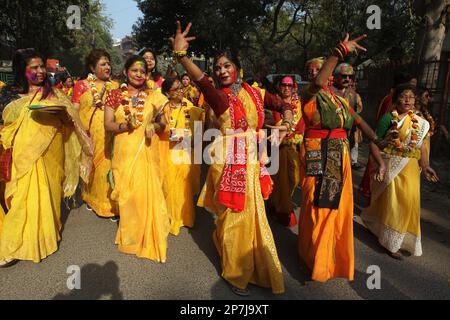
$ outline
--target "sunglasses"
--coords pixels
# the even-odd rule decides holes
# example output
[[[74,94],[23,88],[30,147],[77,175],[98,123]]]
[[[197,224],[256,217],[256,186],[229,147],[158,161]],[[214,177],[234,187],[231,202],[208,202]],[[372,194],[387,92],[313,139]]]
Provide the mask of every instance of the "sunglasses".
[[[354,77],[354,75],[350,75],[346,74],[348,75],[340,74],[340,77],[344,79],[348,79],[346,78],[351,79],[355,78]]]
[[[280,85],[283,87],[293,87],[293,84],[283,83]]]

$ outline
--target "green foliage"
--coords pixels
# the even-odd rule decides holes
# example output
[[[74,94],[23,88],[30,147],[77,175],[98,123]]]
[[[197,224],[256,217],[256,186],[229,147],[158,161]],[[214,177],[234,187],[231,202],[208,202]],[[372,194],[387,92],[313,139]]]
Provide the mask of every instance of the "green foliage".
[[[147,0],[136,0],[144,16],[134,27],[134,33],[140,46],[150,46],[161,52],[170,50],[167,39],[175,33],[175,22],[178,18],[184,27],[190,20],[193,24],[191,34],[196,36],[197,40],[192,43],[191,50],[211,56],[215,51],[230,48],[239,54],[248,73],[263,72],[300,72],[307,60],[313,57],[326,55],[348,31],[353,37],[365,33],[370,37],[362,43],[368,50],[367,54],[349,60],[354,63],[358,63],[369,58],[379,59],[388,58],[408,58],[413,55],[417,23],[411,7],[411,0],[380,0],[375,2],[382,10],[381,30],[367,30],[367,20],[370,15],[366,13],[367,8],[374,1],[364,0],[355,1],[341,0],[226,0],[175,0],[169,1]]]
[[[91,49],[95,47],[106,49],[112,55],[113,67],[121,69],[121,59],[119,55],[113,48],[113,41],[109,30],[112,26],[111,20],[101,14],[103,9],[101,0],[63,0],[55,1],[35,0],[31,1],[25,0],[6,0],[0,12],[0,38],[5,39],[14,48],[22,48],[33,47],[46,56],[62,60],[61,64],[67,67],[72,74],[81,75],[84,70],[84,59]],[[67,8],[71,5],[79,5],[81,12],[81,30],[70,30],[66,25],[68,17]]]
[[[254,27],[255,23],[264,18],[265,9],[270,1],[258,0],[218,0],[173,0],[169,1],[147,0],[137,0],[138,6],[144,15],[134,27],[134,34],[139,45],[154,48],[160,52],[168,50],[168,40],[175,32],[175,21],[179,19],[184,27],[189,22],[193,22],[192,34],[196,34],[197,40],[192,45],[192,50],[210,56],[216,52],[227,48],[236,49],[246,45],[246,32]]]

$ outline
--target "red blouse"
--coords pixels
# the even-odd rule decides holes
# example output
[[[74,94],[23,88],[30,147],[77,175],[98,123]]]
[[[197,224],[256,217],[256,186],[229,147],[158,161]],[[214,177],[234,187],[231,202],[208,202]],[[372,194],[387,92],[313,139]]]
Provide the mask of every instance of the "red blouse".
[[[217,117],[220,117],[229,107],[228,103],[228,99],[226,95],[222,90],[214,88],[215,87],[211,84],[206,76],[203,76],[200,80],[196,82],[205,97],[205,99],[214,111]],[[284,102],[283,100],[276,96],[266,92],[264,99],[265,108],[282,113],[287,110],[293,110],[290,104]]]

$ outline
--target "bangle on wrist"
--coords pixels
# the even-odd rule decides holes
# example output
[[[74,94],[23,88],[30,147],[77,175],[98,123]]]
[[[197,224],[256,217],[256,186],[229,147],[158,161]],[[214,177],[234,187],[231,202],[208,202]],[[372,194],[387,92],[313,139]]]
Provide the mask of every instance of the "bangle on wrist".
[[[183,50],[181,51],[175,51],[174,49],[173,54],[173,55],[176,60],[180,60],[182,58],[187,56],[187,51]]]
[[[335,49],[334,47],[333,53],[337,56],[340,61],[343,61],[345,56],[344,51],[343,49],[338,46]]]
[[[345,53],[345,55],[347,55],[351,52],[350,51],[347,46],[344,42],[340,42],[340,46],[344,49]]]

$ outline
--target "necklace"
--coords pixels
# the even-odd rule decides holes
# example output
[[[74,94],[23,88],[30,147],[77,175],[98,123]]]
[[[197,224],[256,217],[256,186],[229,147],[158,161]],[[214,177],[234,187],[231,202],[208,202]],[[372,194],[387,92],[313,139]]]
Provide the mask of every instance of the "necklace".
[[[89,74],[87,78],[88,83],[92,94],[93,95],[94,105],[97,108],[104,109],[102,98],[104,95],[106,91],[110,89],[111,84],[108,80],[104,85],[101,94],[99,94],[95,84],[96,79],[97,79],[95,75],[91,74]]]
[[[139,127],[143,124],[144,120],[144,107],[147,95],[144,90],[140,90],[136,96],[130,97],[129,95],[128,86],[125,82],[121,86],[122,95],[121,100],[121,104],[124,110],[127,120],[134,116],[136,120],[135,127]],[[130,105],[130,101],[132,106],[135,111],[134,113],[131,112]]]

